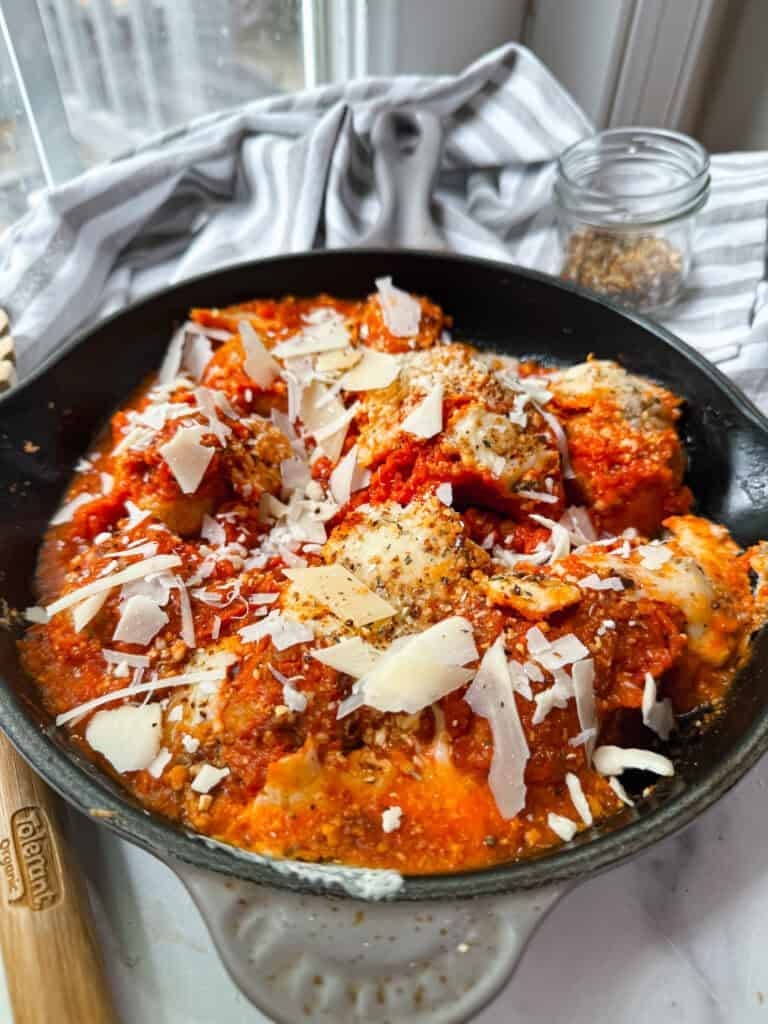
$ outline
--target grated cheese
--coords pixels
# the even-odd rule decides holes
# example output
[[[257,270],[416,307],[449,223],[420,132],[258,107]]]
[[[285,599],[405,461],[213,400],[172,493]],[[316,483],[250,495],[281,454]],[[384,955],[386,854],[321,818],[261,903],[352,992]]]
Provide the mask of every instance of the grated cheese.
[[[387,834],[397,830],[401,826],[402,812],[401,806],[394,806],[386,809],[382,814],[382,831]]]

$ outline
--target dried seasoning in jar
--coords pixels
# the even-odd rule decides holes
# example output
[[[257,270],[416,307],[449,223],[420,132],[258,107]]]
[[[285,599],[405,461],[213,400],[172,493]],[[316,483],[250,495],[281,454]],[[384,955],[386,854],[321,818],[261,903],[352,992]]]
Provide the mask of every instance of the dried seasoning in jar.
[[[675,300],[682,287],[684,272],[684,260],[682,251],[665,239],[650,233],[622,233],[591,228],[586,228],[572,233],[566,244],[561,276],[612,300],[638,310],[652,309],[664,306]]]
[[[708,153],[694,140],[678,133],[652,129],[612,129],[575,143],[560,156],[554,194],[562,256],[561,275],[566,279],[639,312],[649,312],[672,305],[680,295],[691,263],[694,218],[708,200],[710,184]]]

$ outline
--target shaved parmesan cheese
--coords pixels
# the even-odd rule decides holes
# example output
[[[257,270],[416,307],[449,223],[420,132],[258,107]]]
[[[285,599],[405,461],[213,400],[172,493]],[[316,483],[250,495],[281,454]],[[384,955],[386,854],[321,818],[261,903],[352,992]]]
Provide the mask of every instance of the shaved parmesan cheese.
[[[401,807],[397,806],[393,806],[386,809],[382,814],[382,831],[387,834],[399,829],[403,813]]]
[[[335,372],[349,369],[357,364],[361,359],[365,349],[355,349],[350,347],[342,350],[331,351],[320,354],[315,361],[315,370],[319,373]]]
[[[343,430],[346,436],[346,429],[356,415],[359,408],[359,403],[355,403],[334,419],[311,432],[317,442],[322,442],[327,441]]]
[[[461,616],[452,616],[420,633],[401,638],[390,646],[389,650],[377,659],[372,669],[361,678],[353,691],[353,700],[338,709],[337,719],[364,704],[382,711],[416,713],[469,681],[474,672],[458,667],[477,658],[471,624]]]
[[[571,675],[579,724],[582,731],[582,735],[591,734],[584,742],[586,750],[588,764],[591,759],[598,727],[598,723],[594,690],[595,671],[593,658],[586,658],[575,663],[572,668]]]
[[[284,570],[284,574],[292,581],[297,591],[303,596],[315,599],[343,621],[351,621],[353,625],[360,626],[396,615],[396,609],[372,591],[340,564],[302,569]]]
[[[562,636],[549,644],[547,649],[533,655],[535,660],[545,669],[549,671],[555,671],[589,656],[589,650],[574,634],[570,633]]]
[[[488,720],[493,736],[493,752],[488,781],[500,814],[507,819],[512,818],[524,808],[526,799],[525,768],[530,753],[517,709],[504,648],[503,638],[499,636],[493,645],[486,651],[474,680],[464,697],[475,713]]]
[[[659,568],[664,564],[672,557],[672,553],[670,549],[661,545],[650,544],[638,546],[637,551],[641,556],[641,565],[650,570],[655,570]]]
[[[305,327],[300,334],[278,344],[272,350],[273,355],[284,359],[348,348],[350,344],[350,336],[342,316],[334,312],[333,316]]]
[[[263,389],[269,388],[274,381],[279,375],[280,369],[279,365],[269,353],[252,325],[246,320],[241,320],[238,325],[238,329],[245,354],[244,369],[249,378]]]
[[[572,544],[579,546],[597,541],[597,533],[592,523],[588,512],[584,507],[570,506],[564,512],[559,523],[568,530]]]
[[[199,748],[200,744],[199,740],[189,734],[184,734],[181,739],[181,743],[183,748],[186,752],[191,754],[196,752]],[[180,719],[183,716],[179,716]]]
[[[568,744],[572,747],[585,746],[595,739],[597,734],[597,730],[595,728],[584,730],[568,740]]]
[[[279,651],[284,650],[299,643],[308,642],[314,640],[314,632],[311,625],[303,623],[282,615],[276,610],[271,612],[259,622],[244,627],[239,630],[239,634],[243,642],[256,642],[267,636],[271,638],[274,647]]]
[[[89,503],[94,500],[97,496],[90,493],[83,492],[78,495],[69,502],[60,507],[60,508],[51,520],[51,525],[61,525],[72,521],[75,511],[84,505]]]
[[[522,497],[526,498],[533,501],[545,503],[555,504],[560,500],[556,495],[546,492],[542,492],[524,489],[519,489],[516,493]]]
[[[589,804],[584,793],[580,779],[573,772],[567,772],[565,778],[566,784],[573,804],[580,817],[586,826],[591,826],[593,823],[593,818]]]
[[[102,648],[102,656],[107,663],[116,665],[121,669],[126,669],[126,671],[115,671],[115,675],[120,675],[127,676],[127,667],[141,669],[149,667],[150,661],[148,655],[141,655],[131,654],[106,648]]]
[[[544,682],[544,676],[540,668],[531,661],[526,661],[523,665],[523,670],[526,676],[531,680],[537,682]]]
[[[635,748],[621,748],[617,746],[607,745],[596,749],[593,756],[594,767],[601,774],[607,776],[621,775],[625,769],[634,769],[648,771],[661,776],[670,777],[674,775],[674,766],[671,760],[664,756],[654,752]]]
[[[430,438],[441,432],[443,428],[443,384],[438,381],[423,400],[403,421],[401,429],[418,437],[426,439]]]
[[[225,768],[219,769],[205,762],[200,768],[191,785],[191,789],[197,793],[206,794],[230,774],[230,768]]]
[[[570,459],[567,437],[563,428],[556,416],[537,405],[537,410],[550,428],[555,436],[556,443],[561,457],[563,472],[563,476],[568,479],[576,478]]]
[[[26,607],[24,614],[26,621],[37,624],[46,624],[49,620],[49,616],[45,608],[37,606]]]
[[[453,489],[451,483],[441,483],[436,489],[435,493],[438,500],[448,507],[452,506],[453,500]]]
[[[308,697],[293,686],[294,681],[304,678],[300,676],[287,677],[269,664],[268,667],[271,674],[281,683],[283,690],[282,696],[284,705],[291,711],[300,713],[307,709]]]
[[[519,694],[525,699],[529,701],[533,701],[533,694],[530,683],[530,679],[525,672],[523,667],[517,660],[509,659],[508,666],[514,691]]]
[[[311,473],[310,468],[306,460],[295,457],[288,459],[282,460],[280,464],[281,480],[283,488],[288,492],[297,488],[305,488],[311,479]]]
[[[624,587],[620,578],[615,576],[611,577],[601,578],[594,572],[577,581],[580,588],[590,589],[596,591],[605,591],[610,590],[619,591],[623,591]]]
[[[359,637],[353,637],[328,647],[311,651],[311,655],[319,662],[355,678],[360,678],[372,669],[376,661],[381,654]]]
[[[181,564],[181,558],[176,555],[159,555],[132,565],[127,568],[95,580],[90,583],[69,592],[51,604],[47,606],[46,611],[50,617],[78,603],[95,594],[112,589],[113,587],[157,573]]]
[[[132,697],[142,693],[150,693],[158,689],[204,683],[219,682],[225,677],[227,664],[231,664],[238,659],[234,657],[226,663],[222,660],[220,666],[215,669],[192,671],[180,675],[154,679],[148,683],[127,687],[109,692],[58,715],[55,720],[56,725],[60,726],[93,710],[107,703],[127,697]]]
[[[211,631],[211,636],[212,640],[217,640],[220,634],[222,622],[221,618],[218,616],[214,616],[212,620]]]
[[[616,629],[616,624],[615,620],[610,619],[606,619],[602,621],[602,622],[596,633],[598,637],[605,635],[606,632]]]
[[[354,483],[357,472],[357,446],[355,444],[341,460],[330,475],[329,482],[330,490],[334,500],[339,506],[345,505],[354,489]]]
[[[159,448],[159,452],[165,461],[184,494],[193,494],[200,484],[214,454],[214,449],[201,444],[201,438],[206,432],[202,426],[180,427],[169,442]]]
[[[99,712],[93,716],[86,729],[85,738],[91,748],[104,756],[117,772],[121,773],[147,769],[156,757],[160,748],[162,711],[158,704],[146,704],[141,706],[129,705]]]
[[[614,776],[609,778],[609,785],[610,787],[622,802],[629,806],[634,806],[634,802],[618,778]]]
[[[657,702],[657,689],[655,680],[650,672],[646,672],[641,708],[643,721],[645,725],[658,735],[661,739],[666,741],[675,727],[675,718],[671,702],[668,698]]]
[[[533,627],[526,632],[526,639],[528,650],[532,657],[549,649],[550,643],[542,631],[539,627]]]
[[[108,596],[108,591],[103,592],[92,596],[74,607],[72,612],[73,626],[75,632],[79,632],[96,616],[103,606]]]
[[[534,698],[536,709],[532,718],[532,725],[540,725],[554,708],[565,709],[569,700],[574,696],[572,679],[563,671],[560,676],[552,686],[536,694]]]
[[[571,841],[578,830],[577,824],[570,819],[550,811],[547,818],[547,823],[550,829],[562,840],[566,842]]]
[[[160,778],[164,770],[172,758],[172,754],[167,748],[162,747],[152,762],[148,765],[147,770],[150,775],[155,778]],[[109,712],[101,712],[102,715]]]
[[[181,366],[182,354],[186,333],[186,325],[182,325],[173,334],[158,375],[158,381],[161,386],[166,387],[172,385],[178,375]]]
[[[158,633],[169,621],[168,615],[152,600],[144,596],[137,595],[128,599],[122,607],[120,619],[114,632],[112,639],[119,642],[144,646],[150,643]]]
[[[559,524],[547,518],[537,514],[531,514],[530,519],[550,529],[551,535],[550,541],[551,547],[551,554],[549,560],[550,564],[561,558],[566,557],[570,552],[570,535],[568,530]]]
[[[388,330],[395,336],[406,338],[413,337],[418,333],[421,317],[421,305],[412,295],[392,285],[392,278],[388,276],[376,279],[376,283],[383,321]]]
[[[200,534],[201,538],[216,548],[226,545],[226,533],[223,525],[207,514],[203,516]]]
[[[401,362],[395,355],[364,347],[361,361],[341,378],[340,385],[343,390],[350,391],[365,391],[386,388],[399,376]]]
[[[202,377],[207,366],[213,354],[212,346],[209,339],[203,333],[190,332],[186,339],[182,359],[182,366],[194,380],[199,381]]]
[[[196,640],[193,615],[189,596],[185,584],[179,577],[175,577],[175,582],[179,591],[179,595],[181,619],[181,638],[188,647],[193,648],[196,646]]]

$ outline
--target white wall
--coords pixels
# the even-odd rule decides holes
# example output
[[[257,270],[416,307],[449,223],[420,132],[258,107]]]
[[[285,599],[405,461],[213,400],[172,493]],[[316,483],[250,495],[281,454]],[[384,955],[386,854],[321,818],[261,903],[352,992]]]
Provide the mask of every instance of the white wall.
[[[695,133],[711,151],[723,151],[753,149],[768,149],[768,0],[728,0],[728,8],[719,37],[715,54],[704,89],[703,98]]]
[[[371,0],[368,5],[370,74],[412,73],[421,74],[456,73],[486,52],[507,42],[520,39],[526,7],[526,0]]]
[[[525,37],[526,43],[555,74],[599,128],[607,124],[633,6],[632,0],[591,0],[578,2],[558,0],[537,0],[532,6]]]

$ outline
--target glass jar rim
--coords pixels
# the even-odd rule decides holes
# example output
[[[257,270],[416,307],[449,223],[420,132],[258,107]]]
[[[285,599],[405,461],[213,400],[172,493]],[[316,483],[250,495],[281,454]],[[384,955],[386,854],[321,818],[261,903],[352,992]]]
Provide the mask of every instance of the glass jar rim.
[[[657,223],[696,212],[706,201],[710,184],[708,152],[697,141],[684,134],[665,129],[631,127],[610,129],[573,143],[560,156],[557,167],[558,174],[554,189],[555,199],[561,207],[578,215],[588,213],[599,220],[605,218],[610,224]],[[658,165],[673,169],[683,180],[655,189],[632,192],[595,187],[580,180],[576,175],[580,171],[585,178],[601,166],[606,167],[634,161],[649,165],[656,157]],[[624,204],[624,209],[616,210],[616,204]]]

